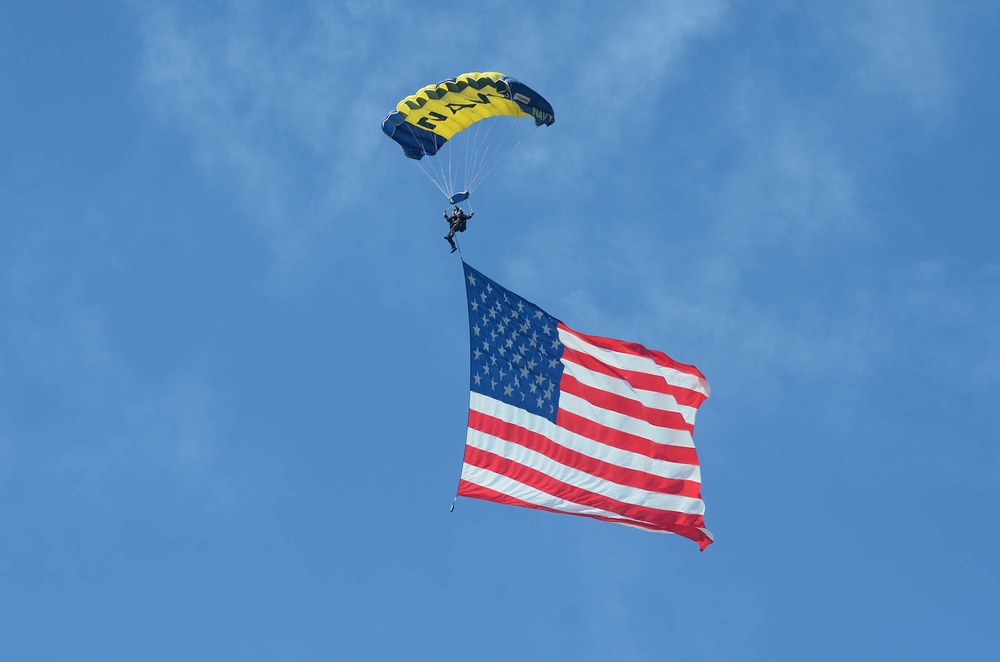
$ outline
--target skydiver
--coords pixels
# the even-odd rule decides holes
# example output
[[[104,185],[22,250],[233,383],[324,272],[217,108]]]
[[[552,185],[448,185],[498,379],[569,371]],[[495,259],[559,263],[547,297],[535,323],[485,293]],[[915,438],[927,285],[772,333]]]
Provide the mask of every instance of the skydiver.
[[[452,253],[456,251],[457,247],[453,239],[455,232],[464,232],[466,229],[466,224],[467,220],[474,216],[474,211],[467,215],[457,205],[450,216],[447,214],[447,208],[444,212],[444,218],[449,224],[449,233],[443,237],[450,243]]]

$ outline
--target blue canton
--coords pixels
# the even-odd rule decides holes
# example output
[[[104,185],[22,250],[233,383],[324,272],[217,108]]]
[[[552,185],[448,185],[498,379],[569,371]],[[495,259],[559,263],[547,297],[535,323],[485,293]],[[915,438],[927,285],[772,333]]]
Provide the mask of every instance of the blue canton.
[[[559,321],[530,302],[504,288],[464,263],[469,308],[471,347],[471,390],[525,410],[555,422],[563,366],[561,360],[564,345],[558,340],[557,326]]]

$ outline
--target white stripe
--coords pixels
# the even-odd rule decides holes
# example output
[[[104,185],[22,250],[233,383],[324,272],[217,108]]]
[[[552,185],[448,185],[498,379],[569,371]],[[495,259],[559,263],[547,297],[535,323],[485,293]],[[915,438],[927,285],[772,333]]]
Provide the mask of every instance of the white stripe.
[[[611,518],[625,524],[641,521],[600,509],[571,502],[551,495],[492,471],[467,464],[463,464],[462,479],[468,482],[532,504],[560,511],[582,515],[597,516]]]
[[[649,358],[618,352],[597,347],[571,331],[559,328],[559,339],[565,346],[593,357],[605,364],[615,368],[634,371],[663,377],[671,385],[686,388],[709,397],[710,389],[706,381],[700,377],[671,368],[659,365]]]
[[[490,452],[522,465],[538,471],[561,483],[628,504],[659,510],[695,514],[704,514],[704,504],[701,499],[669,494],[665,494],[619,484],[603,478],[597,477],[559,463],[544,455],[521,446],[470,428],[467,437],[467,445]]]
[[[621,467],[641,471],[665,478],[695,481],[701,483],[700,466],[654,459],[642,454],[616,448],[574,433],[553,424],[549,420],[484,395],[472,392],[470,398],[470,409],[475,411],[525,428],[534,433],[539,434],[559,445],[601,461]]]
[[[694,447],[693,437],[689,431],[657,426],[646,421],[613,411],[600,408],[572,394],[562,391],[559,396],[559,409],[575,414],[610,428],[638,436],[659,444],[690,448]]]
[[[638,403],[647,408],[680,414],[689,425],[694,425],[697,408],[679,404],[673,395],[635,388],[623,379],[612,377],[586,368],[563,357],[564,372],[586,385]]]

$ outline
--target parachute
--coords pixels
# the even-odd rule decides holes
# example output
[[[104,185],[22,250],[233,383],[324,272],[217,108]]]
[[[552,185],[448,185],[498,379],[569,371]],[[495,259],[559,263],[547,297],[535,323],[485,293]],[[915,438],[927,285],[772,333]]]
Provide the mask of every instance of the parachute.
[[[416,162],[452,205],[464,203],[470,195],[506,156],[533,128],[554,124],[554,112],[551,105],[539,94],[518,80],[497,72],[471,72],[424,87],[400,101],[382,123],[383,132],[401,146],[405,155]]]

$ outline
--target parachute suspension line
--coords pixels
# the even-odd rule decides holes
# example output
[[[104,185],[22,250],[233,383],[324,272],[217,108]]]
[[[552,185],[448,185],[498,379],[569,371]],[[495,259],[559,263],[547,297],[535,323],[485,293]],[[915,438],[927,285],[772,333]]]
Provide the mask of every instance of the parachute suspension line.
[[[462,189],[471,193],[472,189],[470,188],[471,182],[474,178],[475,159],[475,155],[479,150],[479,140],[482,133],[482,128],[484,123],[491,120],[481,120],[470,127],[471,138],[464,142],[464,147],[463,162],[464,168],[462,185]]]
[[[443,195],[450,200],[450,194],[446,192],[445,188],[442,185],[423,165],[422,160],[415,161],[418,166]]]
[[[470,184],[470,191],[479,186],[493,171],[503,160],[503,157],[519,145],[529,133],[538,128],[538,125],[531,125],[520,133],[515,140],[507,140],[508,136],[514,131],[514,122],[509,122],[505,133],[500,143],[501,146],[494,150],[492,160],[488,166],[485,165],[485,154],[483,159],[484,164],[479,170],[475,181]]]
[[[470,181],[468,184],[470,192],[481,183],[482,179],[479,175],[484,170],[484,165],[490,157],[491,153],[495,151],[493,135],[494,132],[503,120],[496,116],[490,123],[490,126],[486,128],[485,134],[482,138],[483,146],[477,145],[476,153],[481,155],[478,163],[473,164],[470,168]],[[505,120],[509,128],[510,120]]]
[[[446,182],[443,178],[439,164],[435,169],[435,159],[431,158],[431,162],[430,169],[425,166],[425,159],[415,160],[418,166],[428,178],[442,193],[445,197],[450,199],[451,194],[445,190],[445,186]],[[412,137],[416,142],[416,137],[410,127],[404,124]],[[424,150],[424,156],[427,157],[427,152]],[[431,170],[438,170],[432,174]]]
[[[451,147],[454,136],[452,137],[443,149],[447,152],[447,175],[444,180],[447,184],[447,193],[450,202],[451,197],[455,192],[454,160],[454,149]]]

